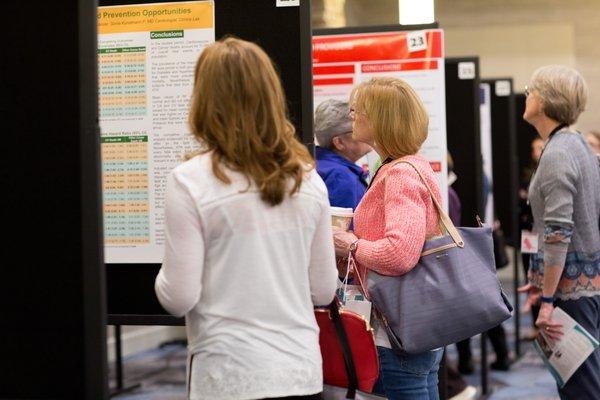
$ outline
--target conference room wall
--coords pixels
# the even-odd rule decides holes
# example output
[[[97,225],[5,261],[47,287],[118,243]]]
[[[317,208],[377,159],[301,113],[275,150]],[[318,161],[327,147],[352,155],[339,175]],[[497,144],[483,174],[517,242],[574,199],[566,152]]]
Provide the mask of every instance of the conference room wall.
[[[453,57],[471,55],[480,57],[482,77],[513,76],[516,92],[522,91],[534,69],[544,64],[565,64],[576,68],[583,74],[591,89],[588,110],[600,110],[600,70],[597,66],[600,55],[600,43],[597,39],[600,25],[600,0],[435,0],[435,17],[446,34],[446,56]],[[313,0],[313,28],[330,27],[380,25],[398,23],[398,0],[378,0],[369,2],[362,0]],[[582,115],[577,128],[584,130],[600,129],[600,112],[587,112]]]
[[[600,69],[597,62],[600,57],[600,42],[598,38],[600,22],[600,0],[485,0],[436,0],[436,17],[446,34],[446,50],[448,56],[471,54],[480,56],[482,77],[513,76],[515,85],[515,91],[522,92],[534,69],[542,65],[551,64],[562,64],[574,67],[582,73],[590,88],[587,112],[583,113],[576,128],[586,131],[592,129],[600,129],[600,113],[592,111],[600,109]]]

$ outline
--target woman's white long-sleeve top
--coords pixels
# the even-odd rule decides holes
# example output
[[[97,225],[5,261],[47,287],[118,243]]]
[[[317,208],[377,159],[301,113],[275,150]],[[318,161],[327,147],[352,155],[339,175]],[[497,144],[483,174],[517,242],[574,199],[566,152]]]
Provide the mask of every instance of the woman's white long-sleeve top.
[[[212,174],[210,153],[193,158],[177,167],[169,176],[166,192],[165,217],[165,257],[154,287],[160,302],[172,314],[186,317],[188,344],[191,361],[189,367],[190,399],[251,399],[313,394],[322,391],[322,367],[313,305],[327,305],[333,298],[337,280],[331,229],[331,221],[326,187],[314,169],[306,176],[299,193],[287,197],[282,204],[273,207],[262,201],[256,187],[240,174],[226,170],[233,183],[225,185]]]

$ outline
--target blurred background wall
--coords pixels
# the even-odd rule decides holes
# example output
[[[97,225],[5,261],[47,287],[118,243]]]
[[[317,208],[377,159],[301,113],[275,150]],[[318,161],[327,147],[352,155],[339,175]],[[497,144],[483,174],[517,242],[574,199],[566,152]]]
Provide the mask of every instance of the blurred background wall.
[[[577,126],[582,131],[600,128],[600,0],[435,0],[435,19],[445,31],[447,56],[464,56],[475,55],[480,57],[481,73],[483,78],[502,77],[513,77],[516,91],[522,92],[532,73],[537,67],[548,64],[564,64],[578,69],[587,81],[590,91],[587,111],[582,115]],[[394,24],[399,22],[399,8],[397,0],[313,0],[313,28]]]

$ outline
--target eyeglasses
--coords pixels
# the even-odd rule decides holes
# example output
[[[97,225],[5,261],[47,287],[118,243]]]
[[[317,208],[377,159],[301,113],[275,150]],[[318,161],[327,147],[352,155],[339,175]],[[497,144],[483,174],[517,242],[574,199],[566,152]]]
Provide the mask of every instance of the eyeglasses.
[[[525,87],[525,92],[524,92],[526,97],[528,97],[530,95],[531,91],[531,90],[528,86],[527,84]]]
[[[353,120],[357,117],[355,116],[361,114],[363,115],[367,115],[363,112],[357,111],[353,108],[350,108],[349,112],[349,116],[351,120]]]

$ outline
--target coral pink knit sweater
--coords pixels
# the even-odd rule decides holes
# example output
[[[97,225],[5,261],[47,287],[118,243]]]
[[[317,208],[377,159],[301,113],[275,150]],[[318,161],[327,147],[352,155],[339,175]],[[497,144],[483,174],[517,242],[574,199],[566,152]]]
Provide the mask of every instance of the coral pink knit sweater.
[[[394,161],[381,167],[374,181],[355,211],[354,222],[355,233],[359,239],[355,256],[361,276],[365,276],[365,269],[371,269],[381,274],[395,276],[407,273],[417,264],[425,239],[441,234],[438,213],[427,189],[417,173],[409,164]],[[411,161],[423,174],[441,204],[441,198],[436,180],[428,161],[417,155],[411,155],[400,159]]]

